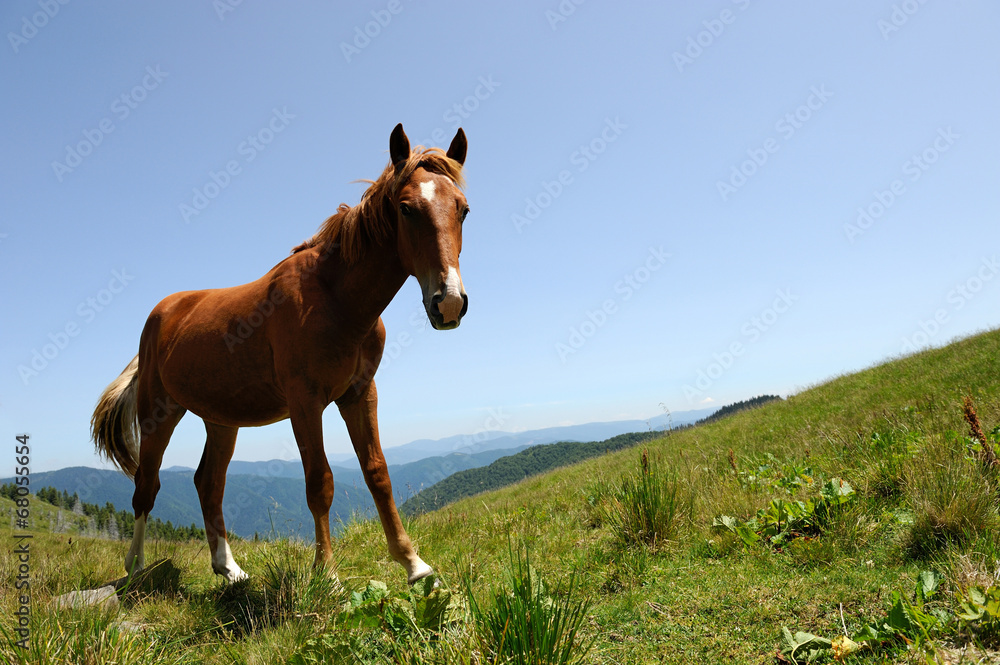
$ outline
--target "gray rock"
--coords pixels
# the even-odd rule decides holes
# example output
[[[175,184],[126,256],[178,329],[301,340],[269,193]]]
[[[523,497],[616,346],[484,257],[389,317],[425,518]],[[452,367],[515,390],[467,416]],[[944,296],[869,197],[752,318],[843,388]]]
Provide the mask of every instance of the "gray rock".
[[[51,601],[55,608],[78,608],[88,606],[101,606],[107,608],[116,607],[119,602],[115,586],[109,585],[96,589],[75,591],[56,597]]]

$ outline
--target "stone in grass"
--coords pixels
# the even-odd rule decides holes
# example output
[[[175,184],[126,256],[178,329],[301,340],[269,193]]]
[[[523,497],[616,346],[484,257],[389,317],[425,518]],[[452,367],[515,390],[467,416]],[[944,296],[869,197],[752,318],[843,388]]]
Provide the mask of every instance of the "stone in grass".
[[[100,606],[106,608],[112,608],[117,606],[119,602],[114,584],[110,584],[96,589],[75,591],[55,597],[52,601],[53,606],[58,609],[71,608],[76,609],[88,606]]]
[[[139,572],[130,577],[121,578],[114,583],[118,595],[124,600],[135,601],[141,598],[156,595],[172,595],[178,593],[180,586],[180,570],[174,565],[170,559],[161,559],[149,565]]]
[[[172,594],[178,592],[180,572],[169,559],[162,559],[155,562],[130,578],[124,577],[95,589],[73,591],[54,598],[51,603],[57,608],[78,608],[90,606],[109,608],[117,606],[120,598],[134,602],[140,598],[158,594]]]

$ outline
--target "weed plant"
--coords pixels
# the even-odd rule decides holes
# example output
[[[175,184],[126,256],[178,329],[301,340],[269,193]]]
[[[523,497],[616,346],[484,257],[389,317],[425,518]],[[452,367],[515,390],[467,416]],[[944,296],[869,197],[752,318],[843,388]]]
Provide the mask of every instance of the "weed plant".
[[[625,475],[607,494],[604,505],[604,522],[608,524],[619,542],[625,546],[642,545],[659,548],[676,539],[684,523],[691,519],[693,496],[682,484],[675,468],[660,469],[661,464],[644,450],[641,457],[640,467],[637,472]]]
[[[515,550],[510,547],[511,565],[508,584],[493,591],[493,607],[484,607],[478,602],[467,577],[466,588],[475,628],[487,653],[487,662],[500,662],[515,665],[566,665],[581,661],[593,642],[584,640],[581,633],[591,602],[582,596],[582,590],[575,574],[550,594],[548,588],[531,565],[528,551]]]

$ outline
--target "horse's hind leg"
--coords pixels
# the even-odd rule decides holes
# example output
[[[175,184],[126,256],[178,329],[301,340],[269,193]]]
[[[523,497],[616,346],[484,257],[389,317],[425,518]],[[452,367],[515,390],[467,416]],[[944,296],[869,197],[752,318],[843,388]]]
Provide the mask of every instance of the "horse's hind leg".
[[[157,376],[140,375],[137,396],[137,413],[140,426],[140,445],[138,467],[135,476],[135,490],[132,503],[135,514],[135,523],[132,543],[125,559],[125,568],[130,573],[144,568],[144,536],[146,523],[160,485],[159,471],[165,449],[176,425],[186,411],[168,395]]]
[[[194,477],[203,513],[206,533],[212,560],[212,567],[215,573],[223,576],[230,582],[235,582],[247,577],[246,573],[234,562],[227,539],[222,507],[226,478],[226,471],[234,452],[238,428],[213,424],[206,421],[207,440],[200,463]]]

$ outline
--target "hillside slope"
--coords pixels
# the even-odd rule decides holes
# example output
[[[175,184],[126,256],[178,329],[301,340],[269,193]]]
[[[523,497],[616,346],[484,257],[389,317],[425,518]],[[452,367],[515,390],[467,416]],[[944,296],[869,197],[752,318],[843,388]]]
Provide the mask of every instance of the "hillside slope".
[[[834,379],[777,402],[524,480],[403,521],[421,557],[436,568],[447,590],[470,591],[486,609],[511,598],[512,555],[529,552],[532,584],[556,599],[587,597],[582,636],[594,642],[583,663],[699,663],[758,664],[791,661],[787,640],[802,632],[825,638],[816,662],[833,662],[829,639],[846,634],[867,645],[844,663],[998,662],[996,633],[981,621],[958,621],[959,602],[974,585],[997,588],[1000,551],[999,478],[983,466],[962,413],[962,399],[970,395],[990,441],[1000,446],[1000,330],[990,332]],[[293,580],[300,602],[317,598],[306,586],[312,549],[293,543],[234,542],[233,555],[251,577],[245,586],[229,588],[212,577],[205,544],[148,543],[149,552],[171,557],[180,570],[180,595],[151,596],[112,613],[112,619],[142,622],[140,650],[153,643],[175,645],[176,662],[219,664],[235,662],[498,662],[486,653],[479,622],[465,613],[446,631],[413,632],[385,611],[413,599],[400,567],[389,557],[379,521],[359,519],[349,523],[333,543],[337,576],[354,595],[249,624],[243,616],[262,617],[265,598],[273,603],[275,584]],[[40,534],[33,546],[36,639],[47,646],[64,644],[77,626],[46,608],[50,597],[120,573],[122,544],[74,537],[72,544]],[[621,511],[652,504],[654,494],[672,513],[649,538],[630,539],[620,525]],[[849,498],[809,524],[791,521],[789,507],[818,505],[830,482]],[[931,578],[941,585],[930,601],[933,612],[950,620],[935,625],[929,614],[904,611],[922,601],[913,588]],[[721,514],[740,521],[757,540],[741,538],[711,524]],[[381,597],[363,623],[342,608],[364,602],[365,593]],[[0,623],[10,626],[15,602],[7,591],[0,593]],[[624,493],[643,479],[657,479],[666,492]],[[12,589],[15,567],[0,560],[0,589]],[[785,529],[775,541],[764,528],[768,509]],[[81,640],[74,654],[85,654],[101,633],[100,625]],[[0,640],[0,661],[15,652]],[[901,620],[904,615],[923,622],[918,628]]]
[[[639,452],[626,450],[536,476],[500,490],[483,493],[413,519],[409,529],[424,558],[457,575],[470,568],[486,578],[497,574],[498,561],[508,560],[511,541],[529,546],[533,565],[553,580],[564,580],[572,569],[580,573],[594,602],[593,619],[601,662],[771,662],[781,645],[781,627],[833,637],[843,633],[842,621],[853,634],[864,623],[886,613],[893,590],[912,594],[915,575],[931,564],[906,550],[931,483],[909,479],[931,477],[946,462],[958,465],[957,478],[979,473],[966,462],[962,398],[971,395],[986,430],[1000,426],[1000,331],[992,331],[831,380],[779,401],[644,444],[650,457],[677,480],[681,507],[680,529],[664,547],[654,550],[621,544],[606,520],[607,498],[622,478],[640,473]],[[857,499],[833,531],[804,548],[748,548],[711,528],[714,517],[726,514],[748,519],[774,499],[817,497],[820,480],[841,477],[857,490]],[[956,577],[955,586],[970,575],[992,580],[992,562],[1000,548],[995,497],[973,538],[935,554],[937,569]],[[346,565],[360,577],[391,578],[394,571],[381,554],[375,525],[355,525],[337,542]],[[902,452],[880,448],[880,441],[905,441]],[[802,482],[786,491],[781,480]],[[884,662],[898,662],[890,650]]]

